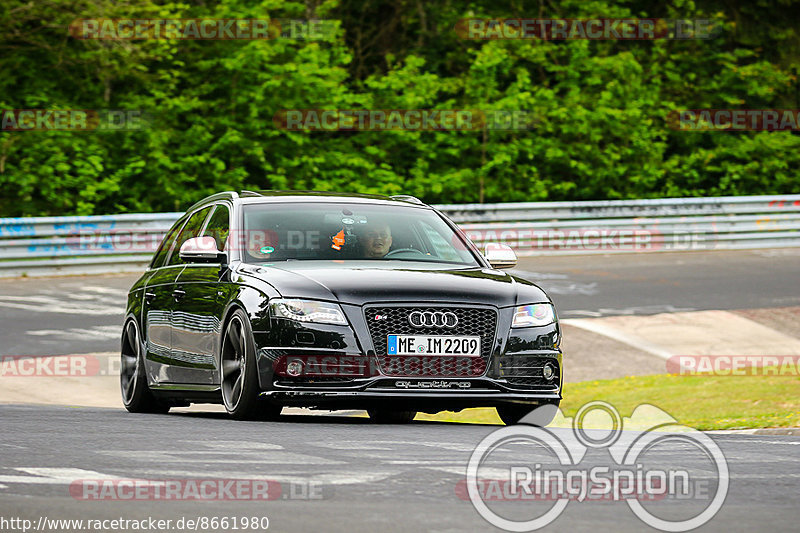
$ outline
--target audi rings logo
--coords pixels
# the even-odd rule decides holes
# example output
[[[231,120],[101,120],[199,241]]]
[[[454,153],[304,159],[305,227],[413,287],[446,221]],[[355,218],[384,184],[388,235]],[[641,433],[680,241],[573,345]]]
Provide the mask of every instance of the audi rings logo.
[[[409,314],[408,319],[410,325],[416,328],[426,328],[439,327],[454,328],[458,323],[458,317],[452,312],[430,312],[414,311]]]

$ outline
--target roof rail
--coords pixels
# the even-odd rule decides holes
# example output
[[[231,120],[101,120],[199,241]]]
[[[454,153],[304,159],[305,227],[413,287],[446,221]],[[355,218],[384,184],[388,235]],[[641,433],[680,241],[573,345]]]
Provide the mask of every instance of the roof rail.
[[[411,195],[406,195],[402,194],[400,195],[394,195],[390,196],[390,198],[401,201],[403,201],[420,205],[427,205],[416,197]]]
[[[252,197],[257,196],[255,197],[265,196],[261,193],[256,191],[245,190],[241,190],[241,196],[244,197]]]
[[[225,191],[223,192],[217,193],[206,197],[200,200],[188,208],[187,212],[188,211],[192,210],[201,205],[212,202],[218,200],[228,199],[235,200],[240,196],[236,192],[232,191]]]

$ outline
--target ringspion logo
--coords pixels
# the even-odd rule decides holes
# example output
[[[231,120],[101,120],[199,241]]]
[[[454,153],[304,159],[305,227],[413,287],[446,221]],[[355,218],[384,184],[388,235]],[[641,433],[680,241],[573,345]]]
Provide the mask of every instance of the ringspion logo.
[[[583,405],[572,419],[566,417],[553,405],[540,406],[522,419],[518,425],[504,427],[488,435],[476,446],[469,459],[465,479],[455,485],[457,497],[471,502],[480,516],[490,524],[505,531],[524,532],[541,529],[556,520],[568,505],[583,505],[598,501],[624,502],[632,513],[644,523],[656,529],[672,532],[690,531],[710,521],[724,504],[729,489],[729,471],[727,461],[718,445],[706,434],[678,423],[664,411],[652,405],[642,404],[627,418],[606,402],[594,401]],[[687,502],[693,505],[676,506],[668,519],[663,516],[663,503]],[[509,506],[498,506],[493,502],[517,502],[517,511],[511,515]],[[555,418],[562,429],[538,427]],[[598,454],[608,455],[602,462],[598,458]],[[591,459],[585,460],[591,450]]]

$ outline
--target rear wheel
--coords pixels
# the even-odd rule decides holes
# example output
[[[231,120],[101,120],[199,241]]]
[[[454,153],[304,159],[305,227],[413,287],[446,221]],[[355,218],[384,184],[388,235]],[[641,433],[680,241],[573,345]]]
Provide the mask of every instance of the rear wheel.
[[[242,310],[237,309],[232,315],[226,326],[222,344],[220,371],[220,379],[223,402],[227,412],[235,419],[245,420],[272,419],[277,418],[281,411],[281,407],[259,400],[258,396],[260,391],[259,387],[255,357],[255,347],[248,319]]]
[[[506,425],[514,425],[519,423],[524,418],[523,423],[539,427],[545,427],[553,420],[558,410],[560,402],[555,402],[540,404],[516,405],[515,404],[496,407],[498,415]]]
[[[417,411],[382,409],[369,409],[368,412],[370,418],[374,423],[389,424],[403,424],[411,422],[417,414]]]
[[[123,403],[128,412],[139,413],[168,413],[170,406],[158,401],[148,387],[143,360],[144,356],[141,339],[136,321],[131,319],[126,324],[123,330],[121,348],[120,383]]]

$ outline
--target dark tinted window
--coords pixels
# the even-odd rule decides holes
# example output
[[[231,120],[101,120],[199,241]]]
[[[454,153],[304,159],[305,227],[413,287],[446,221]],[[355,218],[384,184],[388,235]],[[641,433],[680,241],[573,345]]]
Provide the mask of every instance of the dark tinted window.
[[[199,237],[205,220],[212,207],[207,207],[197,212],[191,216],[186,224],[181,231],[173,246],[168,265],[179,265],[187,263],[180,259],[180,248],[189,238]]]
[[[151,268],[158,268],[164,265],[167,256],[178,233],[178,232],[186,221],[186,217],[181,217],[168,232],[164,238],[155,254],[152,262],[151,263]]]
[[[224,251],[229,232],[229,209],[224,205],[217,205],[204,231],[203,236],[210,236],[214,238],[217,244],[217,250]]]

